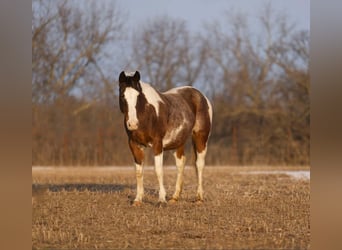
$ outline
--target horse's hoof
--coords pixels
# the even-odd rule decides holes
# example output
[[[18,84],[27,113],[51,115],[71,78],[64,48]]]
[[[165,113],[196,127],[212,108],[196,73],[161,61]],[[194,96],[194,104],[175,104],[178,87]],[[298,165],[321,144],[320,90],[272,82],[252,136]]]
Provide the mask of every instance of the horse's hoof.
[[[168,204],[174,204],[178,202],[178,200],[173,198],[171,198],[168,202]]]
[[[157,205],[159,208],[166,207],[167,206],[167,202],[165,201],[159,201]]]
[[[198,205],[202,205],[203,204],[203,200],[199,199],[195,201],[195,204]]]
[[[132,205],[132,206],[137,207],[142,206],[142,202],[140,201],[134,201]]]

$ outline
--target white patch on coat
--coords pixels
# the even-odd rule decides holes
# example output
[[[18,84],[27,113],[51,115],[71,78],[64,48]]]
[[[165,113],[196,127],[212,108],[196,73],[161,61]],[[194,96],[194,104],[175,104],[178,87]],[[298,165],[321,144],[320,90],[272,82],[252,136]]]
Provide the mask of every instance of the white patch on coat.
[[[194,87],[190,86],[183,86],[179,87],[173,88],[163,93],[166,94],[178,94],[179,90],[184,89],[195,89]],[[206,100],[208,107],[208,112],[210,120],[210,124],[212,124],[213,115],[213,111],[212,106],[209,100],[206,96],[202,94]],[[196,126],[192,129],[195,131],[198,131],[199,129],[199,127],[197,126],[201,125],[197,122],[195,125]]]
[[[207,103],[208,107],[208,113],[210,122],[210,126],[212,126],[212,120],[213,112],[211,104],[207,97],[203,95],[203,96],[205,99]],[[193,131],[198,132],[201,128],[202,124],[201,123],[201,119],[200,119],[197,117],[195,124],[193,128]],[[211,131],[211,129],[209,134],[210,136]]]
[[[170,131],[167,131],[164,137],[163,136],[162,144],[163,142],[163,147],[165,147],[167,146],[174,141],[174,140],[179,134],[182,130],[186,124],[184,121],[181,125]]]
[[[138,121],[136,109],[137,99],[139,92],[133,88],[129,87],[128,86],[125,90],[124,95],[125,100],[127,101],[128,107],[128,115],[127,126],[130,130],[133,129],[137,129],[138,124],[139,122]]]
[[[163,93],[166,94],[176,94],[180,91],[179,90],[187,88],[194,88],[190,86],[183,86],[179,87],[173,88]]]
[[[210,123],[212,124],[213,110],[210,102],[206,96],[204,96],[207,102],[209,115],[210,119]]]
[[[155,108],[157,116],[159,116],[159,102],[162,103],[163,103],[163,101],[157,91],[152,87],[148,84],[140,81],[140,84],[142,88],[142,92],[143,92],[146,98],[148,103],[150,104]]]

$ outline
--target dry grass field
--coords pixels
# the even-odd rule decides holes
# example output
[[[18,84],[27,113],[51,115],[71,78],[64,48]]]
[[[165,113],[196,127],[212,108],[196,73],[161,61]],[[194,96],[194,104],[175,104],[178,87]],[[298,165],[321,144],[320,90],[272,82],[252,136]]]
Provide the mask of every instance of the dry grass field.
[[[153,168],[146,168],[144,173],[145,203],[140,207],[132,207],[131,203],[135,196],[135,172],[133,168],[32,168],[32,249],[201,249],[306,249],[310,247],[310,180],[293,178],[283,172],[272,174],[254,171],[289,170],[309,170],[309,168],[231,167],[205,167],[204,177],[205,202],[200,205],[193,202],[196,192],[195,170],[189,165],[185,171],[185,183],[182,197],[178,203],[162,207],[158,206],[158,183]],[[164,171],[165,179],[165,187],[169,196],[173,194],[176,177],[175,167],[166,167]]]

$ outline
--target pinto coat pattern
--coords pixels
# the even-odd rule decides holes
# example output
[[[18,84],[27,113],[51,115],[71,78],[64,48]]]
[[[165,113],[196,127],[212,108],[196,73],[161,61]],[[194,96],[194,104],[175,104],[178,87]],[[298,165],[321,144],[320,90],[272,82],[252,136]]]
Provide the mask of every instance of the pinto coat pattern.
[[[196,158],[196,170],[198,182],[197,195],[197,201],[203,202],[202,172],[205,165],[205,158],[207,150],[207,145],[211,130],[212,122],[212,107],[209,101],[201,92],[194,88],[189,86],[174,88],[161,94],[150,85],[141,81],[139,72],[127,73],[123,71],[119,77],[119,87],[120,97],[119,102],[121,111],[124,115],[124,124],[128,137],[130,149],[133,155],[136,169],[137,187],[137,194],[135,199],[133,205],[140,205],[144,196],[143,179],[144,147],[151,147],[154,154],[155,169],[159,183],[159,202],[166,203],[166,194],[163,182],[163,150],[175,150],[174,155],[178,172],[175,191],[169,202],[176,202],[181,194],[183,182],[183,175],[185,163],[184,148],[186,141],[191,135]]]

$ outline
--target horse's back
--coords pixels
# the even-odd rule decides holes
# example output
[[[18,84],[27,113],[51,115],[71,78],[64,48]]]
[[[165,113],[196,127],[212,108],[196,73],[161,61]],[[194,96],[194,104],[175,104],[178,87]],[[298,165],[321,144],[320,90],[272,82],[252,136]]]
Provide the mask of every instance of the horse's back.
[[[204,130],[209,133],[210,131],[212,120],[212,107],[208,99],[197,89],[190,86],[180,87],[175,88],[163,93],[167,98],[171,100],[177,100],[181,103],[186,103],[187,107],[183,106],[178,106],[179,111],[180,110],[188,108],[192,111],[195,119],[193,130],[195,131]]]
[[[196,111],[200,111],[202,108],[209,109],[210,104],[206,97],[198,90],[196,88],[189,86],[185,86],[181,87],[177,87],[169,90],[163,93],[166,96],[170,98],[171,96],[171,98],[176,96],[176,98],[180,98],[186,102],[192,110]]]

